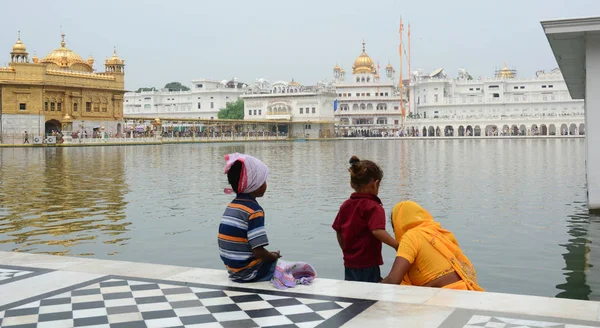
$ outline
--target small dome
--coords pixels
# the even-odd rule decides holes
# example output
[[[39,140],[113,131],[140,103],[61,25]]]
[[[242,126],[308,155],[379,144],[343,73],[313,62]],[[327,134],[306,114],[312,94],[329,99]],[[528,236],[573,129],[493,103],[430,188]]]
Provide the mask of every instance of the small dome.
[[[68,113],[64,115],[62,119],[62,121],[66,123],[68,122],[72,122],[72,118]]]
[[[374,63],[372,59],[366,54],[365,43],[363,40],[363,50],[361,54],[355,61],[352,67],[353,69],[353,74],[367,74],[374,73],[376,72]]]
[[[91,66],[93,66],[94,62],[94,58],[90,55],[88,59],[87,60],[88,64]]]
[[[391,63],[387,63],[389,64],[386,66],[386,69],[393,69],[393,65],[392,67]]]
[[[26,47],[22,42],[20,39],[20,30],[18,33],[18,39],[14,45],[13,44],[12,52],[15,53],[26,53]]]
[[[109,65],[124,65],[124,60],[121,59],[117,56],[116,49],[115,47],[113,54],[113,56],[109,59],[106,60],[106,64]]]
[[[302,86],[297,82],[293,80],[295,79],[292,79],[292,81],[287,84],[290,86]]]
[[[39,58],[35,52],[34,51],[34,56],[32,58],[33,63],[37,63],[35,64],[39,63]]]
[[[507,67],[506,63],[504,63],[504,66],[502,70],[498,73],[498,77],[501,78],[514,78],[514,72]]]
[[[339,71],[342,69],[336,64],[333,69],[335,71]]]

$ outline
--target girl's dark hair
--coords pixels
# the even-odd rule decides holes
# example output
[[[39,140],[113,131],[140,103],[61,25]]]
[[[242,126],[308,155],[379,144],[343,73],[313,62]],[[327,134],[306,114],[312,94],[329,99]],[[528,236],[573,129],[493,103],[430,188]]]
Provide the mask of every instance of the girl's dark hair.
[[[242,172],[243,164],[241,161],[236,161],[230,168],[227,174],[228,181],[232,188],[235,193],[238,193],[238,190],[241,172]]]
[[[377,180],[381,181],[383,177],[383,172],[379,166],[375,163],[371,161],[367,160],[361,160],[356,156],[352,156],[348,162],[352,165],[349,169],[352,184],[357,187],[365,185],[369,183],[373,180]]]

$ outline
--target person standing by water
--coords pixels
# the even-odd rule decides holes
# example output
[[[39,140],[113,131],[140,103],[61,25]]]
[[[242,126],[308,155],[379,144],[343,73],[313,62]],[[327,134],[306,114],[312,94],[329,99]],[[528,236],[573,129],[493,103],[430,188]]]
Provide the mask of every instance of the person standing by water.
[[[226,193],[236,192],[236,198],[229,204],[222,217],[218,234],[218,245],[220,252],[220,256],[229,273],[229,278],[235,282],[243,283],[247,282],[268,281],[273,277],[277,261],[281,256],[279,251],[270,252],[264,247],[270,244],[265,229],[265,218],[263,208],[258,204],[257,199],[263,196],[267,189],[267,179],[269,171],[266,165],[261,161],[249,155],[234,153],[225,156],[226,162],[225,172],[232,189],[225,189]]]
[[[29,144],[29,139],[28,141],[29,136],[27,131],[24,131],[24,143],[22,144]]]
[[[382,252],[382,242],[395,249],[399,248],[398,243],[385,229],[386,222],[384,209],[378,195],[380,183],[383,177],[383,172],[376,163],[368,160],[361,160],[353,155],[349,162],[351,166],[348,170],[350,174],[350,185],[356,191],[341,206],[332,227],[336,232],[338,242],[343,254],[345,273],[345,280],[380,283],[381,279],[380,267],[383,263]]]
[[[464,254],[460,248],[456,239],[451,232],[441,227],[426,210],[413,201],[404,201],[395,205],[392,212],[392,224],[396,239],[399,243],[396,259],[389,274],[381,283],[400,284],[461,290],[485,291],[478,285],[475,270],[469,259]]]

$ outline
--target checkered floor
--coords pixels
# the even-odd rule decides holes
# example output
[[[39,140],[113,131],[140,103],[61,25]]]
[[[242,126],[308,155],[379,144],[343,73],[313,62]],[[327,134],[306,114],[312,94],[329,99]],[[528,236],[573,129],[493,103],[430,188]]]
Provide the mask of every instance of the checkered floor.
[[[0,267],[0,282],[18,277],[34,273],[32,272],[34,271],[17,270],[9,269]]]
[[[483,327],[494,328],[542,328],[540,327],[549,328],[597,328],[592,326],[576,325],[539,321],[516,319],[512,318],[496,317],[478,315],[474,315],[464,327],[465,328],[479,328]]]
[[[353,303],[334,301],[327,298],[313,298],[309,295],[305,298],[288,296],[284,293],[259,293],[191,287],[169,284],[122,279],[110,279],[39,300],[0,312],[0,326],[5,327],[112,327],[124,327],[132,328],[141,327],[314,327],[326,322],[328,327],[336,319],[327,320],[350,308]]]

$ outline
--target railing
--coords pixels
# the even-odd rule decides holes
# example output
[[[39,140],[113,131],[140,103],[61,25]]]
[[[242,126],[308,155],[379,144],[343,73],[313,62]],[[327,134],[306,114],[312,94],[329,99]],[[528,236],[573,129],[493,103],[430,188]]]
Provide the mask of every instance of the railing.
[[[207,141],[211,142],[226,141],[246,141],[257,140],[255,141],[285,140],[289,137],[287,133],[279,133],[279,134],[263,132],[250,132],[248,133],[237,133],[233,134],[227,133],[220,134],[216,133],[210,135],[178,136],[134,136],[133,138],[129,135],[125,137],[89,138],[73,138],[70,136],[63,136],[61,140],[58,136],[56,144],[79,144],[83,145],[96,144],[138,144],[143,143],[151,144],[197,142],[203,142]],[[39,137],[43,140],[42,144],[47,144],[43,136],[33,135],[29,134],[26,143],[25,136],[21,134],[4,134],[1,140],[0,144],[9,145],[13,145],[34,144],[34,138]]]

